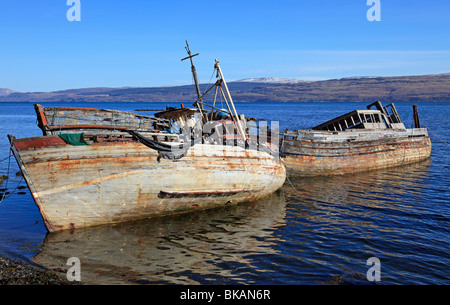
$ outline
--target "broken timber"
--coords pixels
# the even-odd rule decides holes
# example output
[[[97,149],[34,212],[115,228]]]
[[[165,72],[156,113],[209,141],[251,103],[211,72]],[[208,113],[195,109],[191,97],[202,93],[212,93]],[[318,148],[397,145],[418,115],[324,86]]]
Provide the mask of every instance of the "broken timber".
[[[51,232],[103,224],[119,222],[225,206],[259,199],[273,193],[283,185],[286,175],[284,164],[273,151],[263,147],[268,143],[252,143],[246,146],[248,137],[241,125],[241,117],[237,113],[216,59],[215,67],[219,72],[220,79],[216,83],[218,87],[225,86],[228,97],[228,104],[233,110],[222,116],[223,109],[211,108],[211,113],[204,112],[202,94],[197,90],[199,99],[193,104],[198,108],[169,109],[158,113],[153,117],[122,111],[92,108],[70,107],[46,107],[36,104],[35,108],[39,126],[44,136],[18,139],[8,134],[12,151],[23,174],[34,200],[40,211],[47,229]],[[213,133],[204,131],[202,123],[209,123]],[[191,53],[187,44],[188,53],[195,74]],[[200,134],[195,132],[200,125]],[[275,147],[278,153],[278,142]]]
[[[429,158],[431,153],[431,142],[426,129],[419,126],[418,122],[417,109],[414,107],[416,128],[406,129],[399,116],[393,104],[383,107],[380,102],[375,102],[367,107],[374,106],[378,109],[356,110],[321,124],[310,130],[285,131],[282,136],[280,150],[285,157],[284,159],[288,175],[295,176],[310,176],[352,173],[362,171],[386,168],[418,162]]]

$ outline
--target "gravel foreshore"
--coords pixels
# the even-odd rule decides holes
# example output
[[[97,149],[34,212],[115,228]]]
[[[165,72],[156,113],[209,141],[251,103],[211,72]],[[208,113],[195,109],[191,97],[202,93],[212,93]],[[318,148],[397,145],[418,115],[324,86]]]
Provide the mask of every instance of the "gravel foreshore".
[[[57,272],[48,270],[41,266],[13,259],[0,255],[0,285],[73,285],[74,283],[67,280],[65,272]]]

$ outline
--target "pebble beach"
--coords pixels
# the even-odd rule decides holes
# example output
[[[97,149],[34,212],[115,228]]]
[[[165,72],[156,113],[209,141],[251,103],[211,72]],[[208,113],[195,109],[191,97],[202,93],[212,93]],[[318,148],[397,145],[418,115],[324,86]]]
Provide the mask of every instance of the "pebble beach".
[[[66,278],[65,272],[51,271],[43,267],[33,263],[29,263],[0,255],[0,285],[73,285],[73,282],[69,282]]]

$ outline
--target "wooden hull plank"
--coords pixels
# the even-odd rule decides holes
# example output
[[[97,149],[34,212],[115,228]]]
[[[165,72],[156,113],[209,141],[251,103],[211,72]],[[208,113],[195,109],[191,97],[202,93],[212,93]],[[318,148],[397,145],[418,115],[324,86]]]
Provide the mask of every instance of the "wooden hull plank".
[[[157,152],[137,142],[95,143],[91,145],[81,146],[49,142],[47,137],[13,140],[13,151],[26,180],[34,199],[40,210],[49,231],[53,232],[67,229],[146,218],[201,209],[205,209],[259,199],[274,192],[283,185],[285,178],[285,168],[283,162],[267,153],[258,151],[251,151],[238,147],[201,144],[191,147],[186,156],[178,160],[159,159]]]

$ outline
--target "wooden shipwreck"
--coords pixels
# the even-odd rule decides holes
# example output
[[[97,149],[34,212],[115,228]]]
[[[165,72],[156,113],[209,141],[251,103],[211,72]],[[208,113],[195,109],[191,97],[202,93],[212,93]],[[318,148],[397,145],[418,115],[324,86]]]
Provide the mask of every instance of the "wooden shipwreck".
[[[283,155],[288,175],[297,176],[311,176],[335,174],[343,174],[397,166],[421,161],[430,157],[431,151],[431,142],[426,129],[421,128],[417,112],[417,106],[413,106],[414,118],[414,128],[406,129],[393,103],[385,107],[378,101],[368,106],[366,110],[356,110],[326,122],[308,130],[285,131],[282,135],[280,151]]]
[[[223,94],[229,110],[219,109],[204,102],[205,95],[197,91],[198,97],[194,104],[195,108],[176,108],[158,113],[153,117],[127,112],[90,108],[68,107],[45,107],[35,104],[39,126],[44,136],[20,139],[10,135],[11,148],[34,199],[50,232],[102,224],[119,222],[217,207],[259,199],[272,193],[282,186],[285,180],[285,166],[272,146],[267,149],[264,142],[250,143],[245,127],[245,121],[242,116],[238,116],[217,59],[215,66],[218,78],[214,87]],[[187,45],[187,50],[192,63],[192,57]],[[195,67],[191,65],[196,80]]]

